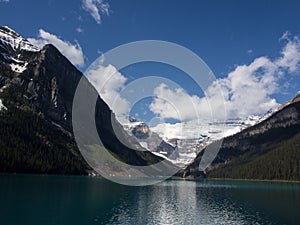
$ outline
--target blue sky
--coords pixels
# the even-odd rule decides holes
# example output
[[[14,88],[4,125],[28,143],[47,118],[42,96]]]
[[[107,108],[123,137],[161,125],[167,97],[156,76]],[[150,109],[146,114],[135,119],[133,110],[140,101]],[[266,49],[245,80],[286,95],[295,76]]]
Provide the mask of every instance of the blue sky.
[[[98,57],[103,53],[119,45],[134,41],[145,40],[162,40],[176,43],[188,48],[200,56],[209,66],[217,77],[223,82],[229,82],[228,75],[235,72],[237,66],[242,65],[250,66],[257,58],[265,57],[279,66],[279,59],[284,49],[291,42],[297,49],[299,40],[295,37],[300,36],[300,26],[299,1],[202,1],[193,0],[184,1],[164,0],[140,1],[142,0],[110,1],[85,0],[71,1],[49,0],[40,1],[36,0],[0,0],[0,20],[2,25],[6,25],[20,33],[23,37],[35,39],[41,43],[41,28],[45,36],[53,35],[64,42],[74,46],[75,53],[81,52],[76,60],[78,68],[83,72]],[[236,116],[243,116],[250,113],[262,113],[268,106],[276,106],[270,100],[275,99],[277,104],[282,103],[294,96],[300,88],[298,67],[291,71],[289,65],[273,73],[284,73],[284,78],[276,78],[277,86],[276,90],[268,90],[266,97],[259,102],[253,102],[254,105],[268,103],[269,105],[257,111],[248,111]],[[161,65],[144,64],[121,70],[121,76],[127,77],[127,82],[141,76],[165,73],[167,77],[174,76],[188,95],[198,94],[190,80],[174,68],[166,68]],[[142,110],[150,104],[152,100],[147,98],[142,105],[136,108],[133,113],[143,114]],[[148,116],[139,116],[148,121],[157,111],[151,109]],[[96,6],[100,13],[96,13],[84,3]],[[265,64],[258,70],[266,70]],[[230,86],[230,95],[234,92]],[[230,99],[230,104],[237,102]],[[262,82],[260,74],[257,79]],[[287,31],[290,35],[283,36]],[[249,95],[254,94],[249,91]]]

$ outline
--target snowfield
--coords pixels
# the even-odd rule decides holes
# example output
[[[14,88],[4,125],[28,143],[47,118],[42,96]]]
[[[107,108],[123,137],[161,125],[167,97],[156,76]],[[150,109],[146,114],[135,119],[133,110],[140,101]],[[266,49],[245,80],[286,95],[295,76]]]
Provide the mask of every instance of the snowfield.
[[[258,116],[249,116],[246,120],[238,119],[229,119],[226,121],[215,121],[213,122],[209,121],[205,122],[193,121],[178,123],[174,124],[164,123],[159,124],[154,127],[150,127],[151,131],[156,133],[166,142],[174,147],[178,147],[179,156],[176,160],[172,160],[161,154],[154,152],[153,153],[169,160],[180,167],[184,167],[195,159],[196,155],[208,145],[214,141],[236,134],[244,129],[254,125],[269,117],[273,113],[269,113],[262,117]],[[131,134],[130,130],[144,122],[137,120],[131,122],[127,120],[129,122],[123,124],[125,130]],[[148,148],[144,141],[137,139],[143,147]]]

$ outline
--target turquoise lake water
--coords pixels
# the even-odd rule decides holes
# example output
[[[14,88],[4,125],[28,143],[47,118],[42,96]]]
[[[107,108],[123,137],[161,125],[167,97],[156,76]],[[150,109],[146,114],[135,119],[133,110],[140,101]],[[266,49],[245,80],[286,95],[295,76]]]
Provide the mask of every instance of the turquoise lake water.
[[[252,224],[300,224],[300,184],[235,181],[190,181],[168,180],[153,186],[135,187],[125,186],[112,183],[103,179],[92,177],[33,175],[0,175],[0,225],[61,225],[118,224],[122,225],[131,224],[137,225],[152,224],[160,224],[165,225],[172,224]]]

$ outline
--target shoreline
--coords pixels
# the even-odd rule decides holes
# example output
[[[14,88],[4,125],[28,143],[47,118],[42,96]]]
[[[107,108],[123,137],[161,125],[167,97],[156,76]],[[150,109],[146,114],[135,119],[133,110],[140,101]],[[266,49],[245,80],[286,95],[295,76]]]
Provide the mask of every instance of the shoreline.
[[[300,184],[300,181],[298,180],[278,180],[262,179],[242,179],[226,178],[203,178],[208,180],[223,181],[243,181],[248,182],[246,181],[257,182],[265,182],[282,183],[295,183]]]
[[[185,178],[179,177],[171,177],[166,179],[167,180],[171,180],[190,181],[229,181],[254,182],[259,182],[278,183],[283,183],[300,184],[300,180],[279,180],[259,179],[244,179],[224,178],[195,178],[189,177]],[[0,172],[0,176],[3,175],[11,175],[40,176],[56,176],[65,177],[63,176],[70,177],[95,177],[105,179],[107,178],[105,178],[99,175],[100,176],[73,174],[54,174],[48,173],[50,174],[44,173],[10,173]]]
[[[193,178],[189,177],[185,178],[177,177],[172,177],[167,180],[175,180],[198,181],[235,181],[250,182],[248,181],[255,182],[260,182],[283,183],[287,183],[300,184],[300,180],[279,180],[261,179],[244,179],[226,178]]]

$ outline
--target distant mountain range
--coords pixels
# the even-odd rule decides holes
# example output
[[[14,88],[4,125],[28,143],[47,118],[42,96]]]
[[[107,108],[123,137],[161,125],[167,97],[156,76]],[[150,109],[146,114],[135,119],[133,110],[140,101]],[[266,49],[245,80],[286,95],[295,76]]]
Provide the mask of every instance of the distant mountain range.
[[[246,179],[292,180],[300,180],[300,92],[293,99],[284,104],[275,112],[267,118],[259,123],[223,140],[222,146],[217,156],[209,167],[203,171],[199,171],[199,163],[204,155],[205,149],[198,154],[196,158],[182,173],[182,177],[198,177],[221,178]]]
[[[258,116],[250,116],[246,119],[236,118],[227,119],[226,121],[202,121],[201,123],[198,121],[191,121],[178,123],[174,124],[162,123],[150,128],[152,132],[154,132],[160,136],[166,143],[177,147],[179,153],[177,158],[172,160],[172,162],[181,167],[185,167],[193,161],[198,153],[202,150],[208,145],[216,141],[225,137],[230,136],[258,123],[263,120],[269,116],[270,112],[262,117]]]
[[[72,126],[72,102],[79,80],[83,79],[92,92],[97,92],[89,83],[83,74],[78,70],[51,44],[47,45],[42,49],[35,47],[17,33],[8,27],[0,27],[0,172],[58,173],[67,174],[85,174],[94,173],[93,169],[86,163],[79,151],[74,138]],[[99,96],[96,106],[96,122],[98,132],[103,144],[110,153],[123,162],[133,165],[145,166],[159,162],[164,159],[142,148],[136,140],[126,133],[116,120],[114,115],[104,101]],[[116,124],[116,126],[126,143],[121,143],[113,130],[112,123]],[[111,175],[121,175],[128,172],[118,168],[118,171],[111,171]]]
[[[165,157],[173,163],[182,168],[183,168],[193,161],[197,153],[199,152],[209,144],[215,141],[234,134],[263,120],[270,115],[267,113],[264,117],[254,116],[249,116],[246,120],[238,119],[229,119],[225,121],[204,122],[200,124],[194,121],[174,124],[162,123],[150,128],[146,123],[138,119],[129,116],[129,118],[123,120],[128,122],[122,124],[127,132],[134,137],[144,147],[155,154]]]

